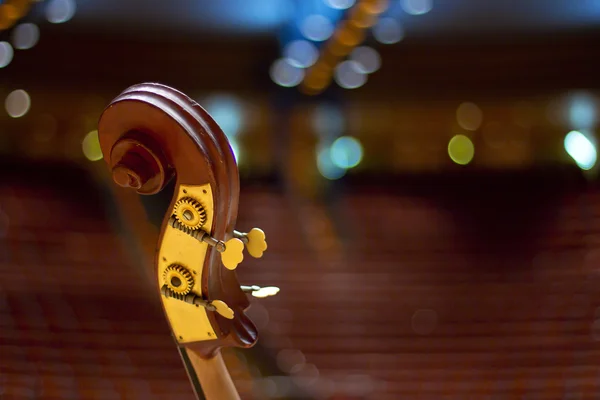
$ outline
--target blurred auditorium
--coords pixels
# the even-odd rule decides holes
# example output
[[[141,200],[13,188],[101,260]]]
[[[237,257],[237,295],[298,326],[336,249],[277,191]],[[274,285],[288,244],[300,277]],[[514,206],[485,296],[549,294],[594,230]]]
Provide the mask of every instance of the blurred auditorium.
[[[266,298],[250,297],[248,316],[258,328],[259,340],[251,349],[222,348],[223,358],[241,399],[404,400],[581,400],[600,399],[600,194],[597,153],[600,100],[600,2],[593,0],[167,0],[0,0],[0,399],[146,399],[197,399],[172,336],[152,273],[160,226],[170,194],[143,196],[114,184],[99,145],[98,120],[111,101],[129,86],[150,81],[174,87],[201,104],[228,136],[240,173],[239,227],[264,229],[269,249],[261,260],[249,258],[236,269],[241,284],[279,287],[279,294]]]

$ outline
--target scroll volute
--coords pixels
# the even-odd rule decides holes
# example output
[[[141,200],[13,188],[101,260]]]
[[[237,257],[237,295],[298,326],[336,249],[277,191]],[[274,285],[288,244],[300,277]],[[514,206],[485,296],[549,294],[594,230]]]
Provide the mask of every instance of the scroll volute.
[[[176,203],[183,187],[209,187],[212,194],[212,221],[207,228],[213,238],[224,242],[232,238],[238,210],[239,188],[239,177],[236,162],[228,140],[220,128],[204,109],[184,94],[167,86],[156,84],[139,84],[129,88],[112,101],[101,116],[98,132],[104,159],[111,171],[114,180],[119,186],[131,188],[144,195],[155,194],[162,190],[172,177],[177,178],[174,196],[164,218],[159,245],[158,257]],[[219,300],[225,302],[233,312],[233,319],[228,319],[216,312],[206,311],[206,316],[214,331],[209,340],[187,340],[182,337],[182,344],[190,347],[208,357],[222,346],[250,347],[257,341],[257,332],[254,325],[244,313],[250,303],[241,289],[235,271],[224,268],[216,248],[207,245],[204,260],[195,260],[194,272],[201,271],[198,289],[205,301]],[[186,317],[186,322],[193,326],[197,322]],[[155,269],[159,268],[161,260],[157,259]],[[158,282],[159,291],[162,285]]]

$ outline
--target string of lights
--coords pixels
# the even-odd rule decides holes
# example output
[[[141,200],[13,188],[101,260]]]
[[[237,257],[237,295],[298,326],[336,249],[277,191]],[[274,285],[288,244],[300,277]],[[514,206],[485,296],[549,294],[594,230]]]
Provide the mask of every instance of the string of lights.
[[[340,61],[345,58],[359,45],[365,40],[367,31],[377,22],[379,16],[386,11],[389,5],[389,0],[359,0],[348,12],[348,18],[341,22],[330,39],[323,47],[319,57],[313,66],[309,68],[300,87],[304,93],[312,95],[320,93],[331,83],[335,68],[361,68],[351,62],[345,63]]]
[[[365,44],[369,36],[381,44],[388,45],[400,42],[404,37],[404,28],[398,20],[407,16],[421,16],[429,13],[433,7],[433,0],[306,0],[303,4],[301,16],[293,19],[282,34],[282,56],[271,65],[270,74],[273,81],[283,87],[299,87],[300,91],[309,95],[315,95],[323,92],[334,80],[341,87],[347,89],[355,89],[364,85],[370,76],[381,67],[381,57],[375,48]]]

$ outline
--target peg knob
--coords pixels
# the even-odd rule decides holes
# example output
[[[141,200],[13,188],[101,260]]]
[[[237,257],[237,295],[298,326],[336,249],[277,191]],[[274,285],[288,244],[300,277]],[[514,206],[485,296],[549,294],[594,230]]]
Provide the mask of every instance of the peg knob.
[[[124,188],[131,188],[142,194],[152,194],[158,192],[163,185],[170,177],[170,173],[166,170],[164,158],[160,151],[156,148],[156,144],[148,137],[135,132],[131,132],[123,138],[116,142],[110,153],[110,161],[112,168],[112,176],[115,183]]]
[[[265,235],[264,231],[258,228],[253,228],[247,233],[239,232],[234,230],[234,236],[238,238],[243,241],[246,245],[248,252],[252,257],[257,258],[261,258],[267,249],[266,235]]]
[[[243,253],[244,245],[241,239],[233,238],[224,243],[224,246],[220,247],[217,247],[217,250],[221,252],[221,256],[222,262],[225,267],[230,270],[236,269],[238,265],[243,261]]]
[[[215,307],[217,313],[224,317],[225,318],[229,319],[233,319],[234,315],[234,313],[232,309],[224,302],[220,300],[212,300],[211,305]]]
[[[113,179],[115,183],[122,187],[127,188],[140,189],[146,181],[140,176],[140,174],[124,165],[119,164],[113,168],[112,173]]]

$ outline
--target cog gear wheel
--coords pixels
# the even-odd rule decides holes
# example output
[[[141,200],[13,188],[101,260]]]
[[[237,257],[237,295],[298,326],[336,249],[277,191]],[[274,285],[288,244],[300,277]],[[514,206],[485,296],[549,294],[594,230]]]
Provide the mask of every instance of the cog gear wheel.
[[[206,222],[207,218],[205,208],[196,200],[189,197],[185,197],[176,202],[174,208],[174,213],[176,220],[186,227],[192,230],[200,229]]]
[[[184,295],[188,294],[192,290],[194,283],[194,279],[191,273],[184,267],[179,265],[174,264],[170,265],[164,270],[163,275],[164,284],[174,293]]]

